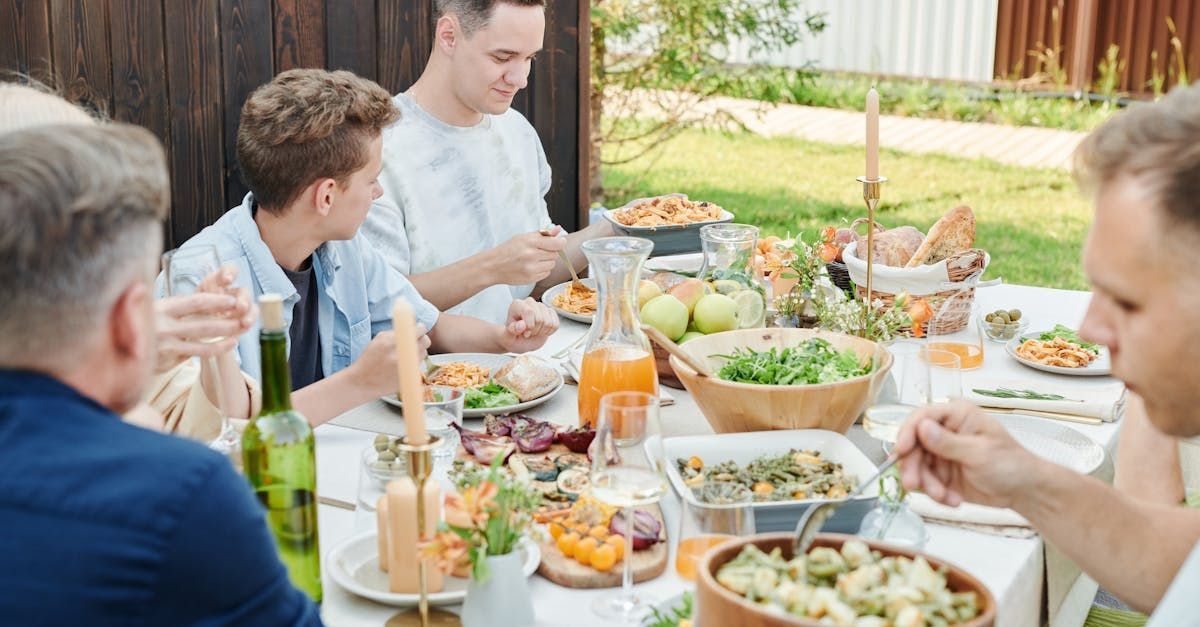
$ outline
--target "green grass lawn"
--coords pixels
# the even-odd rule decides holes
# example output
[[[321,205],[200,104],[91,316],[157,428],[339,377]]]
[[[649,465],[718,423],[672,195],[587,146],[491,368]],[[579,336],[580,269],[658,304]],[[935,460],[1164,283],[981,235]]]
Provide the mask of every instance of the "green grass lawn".
[[[848,222],[865,215],[860,184],[854,180],[865,168],[861,147],[828,145],[787,138],[766,138],[750,134],[694,130],[683,133],[661,147],[661,153],[605,170],[605,186],[611,191],[607,205],[613,208],[633,198],[680,191],[695,199],[710,200],[735,213],[737,222],[759,225],[763,235],[802,234],[806,242],[815,239],[821,226]],[[1004,277],[1005,282],[1072,289],[1088,289],[1080,264],[1082,245],[1090,218],[1090,207],[1066,171],[1018,168],[988,161],[884,151],[881,157],[881,172],[891,180],[884,187],[877,220],[888,227],[910,224],[925,232],[945,211],[961,203],[971,206],[977,217],[977,246],[988,251],[993,259],[986,278]]]

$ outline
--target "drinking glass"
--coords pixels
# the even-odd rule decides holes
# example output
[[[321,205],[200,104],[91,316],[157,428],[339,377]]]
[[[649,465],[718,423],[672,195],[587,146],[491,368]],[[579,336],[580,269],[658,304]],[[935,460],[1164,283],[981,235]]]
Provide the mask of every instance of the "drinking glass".
[[[375,529],[378,499],[385,494],[388,482],[410,476],[398,445],[399,438],[384,435],[377,437],[376,443],[364,448],[360,454],[360,469],[357,496],[355,525],[357,529]]]
[[[902,343],[892,347],[894,362],[893,372],[898,385],[895,402],[891,404],[875,405],[866,410],[862,425],[869,435],[883,442],[886,452],[889,444],[894,443],[903,422],[916,408],[934,403],[946,402],[962,397],[961,368],[960,357],[955,353],[914,343]]]
[[[661,437],[649,440],[655,449],[644,454],[638,444],[649,435],[662,435],[659,420],[659,402],[657,396],[642,392],[614,392],[600,398],[597,428],[591,451],[592,467],[590,482],[592,496],[603,502],[621,508],[625,524],[625,555],[623,561],[622,587],[620,591],[600,596],[593,605],[594,613],[603,618],[627,623],[636,621],[647,609],[647,601],[635,594],[632,588],[633,527],[635,508],[649,506],[660,500],[668,488],[661,446]]]
[[[166,296],[181,296],[194,293],[205,278],[219,270],[221,266],[215,247],[208,245],[198,245],[183,249],[174,249],[163,254],[162,261]],[[221,429],[216,438],[209,443],[210,448],[227,456],[233,456],[240,448],[240,436],[231,423],[230,417],[225,409],[225,396],[217,365],[217,357],[206,357],[206,363],[211,374],[214,393],[216,397],[214,404],[221,418]],[[202,343],[216,343],[224,340],[223,336],[209,338],[195,338]],[[219,313],[210,316],[198,315],[194,318],[219,317]]]
[[[432,452],[436,465],[441,465],[452,459],[459,444],[460,439],[457,431],[452,425],[462,426],[465,395],[463,390],[451,387],[434,385],[425,387],[424,414],[428,433],[441,438],[441,445]]]
[[[683,497],[683,507],[676,551],[675,569],[679,576],[694,582],[705,553],[714,547],[732,538],[753,535],[756,529],[753,508],[753,494],[745,485],[729,482],[707,482],[693,489],[693,498]]]

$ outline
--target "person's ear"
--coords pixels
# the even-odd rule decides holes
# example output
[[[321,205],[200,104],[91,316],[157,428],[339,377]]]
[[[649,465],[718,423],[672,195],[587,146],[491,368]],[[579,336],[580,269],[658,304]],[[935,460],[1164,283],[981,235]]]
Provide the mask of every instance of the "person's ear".
[[[122,290],[113,305],[109,317],[109,336],[114,352],[125,360],[138,361],[153,359],[150,353],[154,346],[153,336],[155,332],[152,305],[152,298],[148,285],[142,281],[133,281]]]
[[[458,41],[458,38],[461,32],[461,24],[456,15],[451,14],[449,15],[444,15],[437,20],[435,27],[435,44],[445,55],[452,55]]]
[[[315,184],[314,195],[315,206],[317,213],[323,217],[328,216],[332,210],[338,186],[337,181],[331,178],[327,178],[319,181]]]

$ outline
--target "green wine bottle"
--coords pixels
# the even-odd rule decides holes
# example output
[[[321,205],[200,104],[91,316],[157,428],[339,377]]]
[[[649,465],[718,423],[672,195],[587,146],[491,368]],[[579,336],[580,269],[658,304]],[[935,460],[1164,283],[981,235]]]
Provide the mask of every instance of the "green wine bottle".
[[[259,299],[263,326],[260,335],[262,387],[262,410],[245,428],[242,444],[244,471],[260,503],[265,507],[268,523],[292,583],[319,604],[323,596],[319,560],[316,488],[315,444],[313,432],[306,418],[292,409],[290,397],[291,384],[286,351],[287,330],[283,322],[282,298],[276,294],[265,294]]]

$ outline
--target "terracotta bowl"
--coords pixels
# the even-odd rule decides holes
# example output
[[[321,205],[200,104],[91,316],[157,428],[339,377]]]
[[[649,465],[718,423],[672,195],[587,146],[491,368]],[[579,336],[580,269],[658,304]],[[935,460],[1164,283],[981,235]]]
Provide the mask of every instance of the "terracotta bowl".
[[[881,364],[872,373],[834,383],[810,385],[764,385],[732,382],[701,376],[674,357],[670,357],[670,365],[686,389],[692,396],[713,429],[719,433],[817,428],[845,433],[874,399],[893,363],[892,354],[872,341],[843,334],[792,328],[763,328],[731,331],[695,338],[680,347],[701,360],[706,360],[715,373],[721,362],[711,356],[729,354],[738,346],[759,350],[791,347],[813,337],[823,337],[839,350],[852,349],[864,360],[878,353]]]
[[[816,620],[770,613],[718,583],[715,576],[720,567],[738,555],[746,544],[752,543],[765,552],[780,548],[786,560],[792,557],[793,534],[789,532],[757,535],[733,540],[720,545],[707,553],[700,568],[695,597],[695,616],[702,627],[725,625],[737,625],[741,627],[819,627],[824,624]],[[990,592],[980,581],[957,567],[932,557],[879,542],[848,535],[822,533],[816,537],[812,547],[827,547],[839,549],[846,540],[858,539],[885,556],[905,556],[911,558],[921,555],[936,569],[942,567],[946,569],[948,587],[955,592],[973,591],[977,594],[979,615],[967,623],[959,623],[957,627],[991,627],[995,622],[996,604]]]

